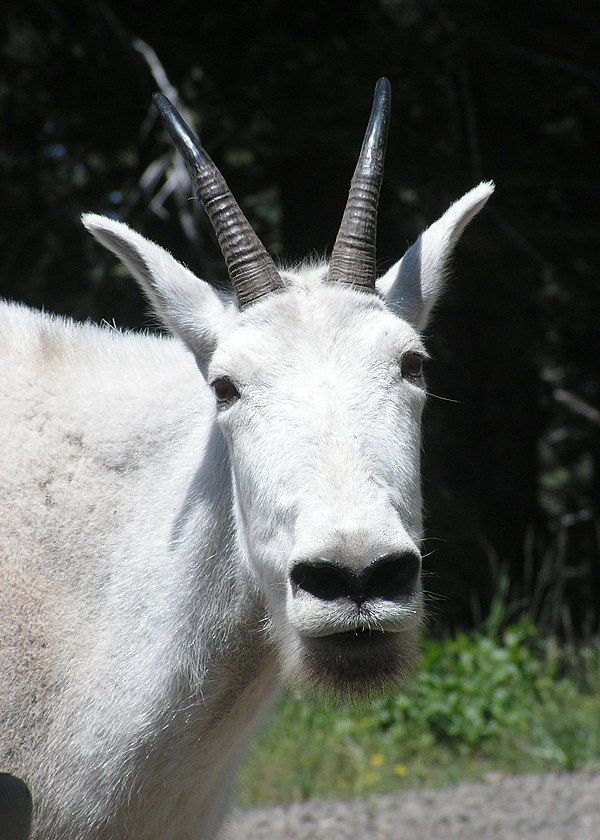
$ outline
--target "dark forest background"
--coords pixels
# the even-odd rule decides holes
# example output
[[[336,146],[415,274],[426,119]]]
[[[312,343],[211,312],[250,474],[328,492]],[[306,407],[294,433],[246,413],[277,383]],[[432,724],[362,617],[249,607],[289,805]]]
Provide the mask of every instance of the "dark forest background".
[[[149,102],[158,86],[177,100],[194,124],[261,238],[274,255],[288,261],[332,247],[378,76],[387,75],[393,84],[393,114],[379,218],[378,258],[382,271],[455,199],[483,178],[496,181],[496,193],[459,245],[447,294],[430,329],[428,386],[434,395],[426,412],[424,480],[428,536],[426,565],[434,625],[452,627],[479,621],[507,575],[512,585],[507,600],[517,608],[527,603],[538,621],[564,633],[597,633],[600,613],[599,459],[600,405],[600,9],[597,2],[498,0],[327,0],[293,3],[280,0],[189,2],[4,0],[0,16],[0,295],[79,318],[105,319],[125,327],[149,326],[147,309],[131,279],[84,231],[78,219],[84,210],[113,214],[161,243],[202,276],[224,282],[224,268],[205,218],[192,201],[188,177],[168,144]]]

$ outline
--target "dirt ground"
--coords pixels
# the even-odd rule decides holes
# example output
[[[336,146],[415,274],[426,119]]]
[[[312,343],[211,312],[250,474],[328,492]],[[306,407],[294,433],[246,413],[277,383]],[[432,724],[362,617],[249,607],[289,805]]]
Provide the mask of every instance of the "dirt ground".
[[[556,774],[509,777],[493,774],[483,783],[463,783],[454,788],[409,791],[346,802],[330,801],[314,801],[273,808],[234,813],[222,840],[459,840],[600,840],[600,774],[582,772],[572,774]]]

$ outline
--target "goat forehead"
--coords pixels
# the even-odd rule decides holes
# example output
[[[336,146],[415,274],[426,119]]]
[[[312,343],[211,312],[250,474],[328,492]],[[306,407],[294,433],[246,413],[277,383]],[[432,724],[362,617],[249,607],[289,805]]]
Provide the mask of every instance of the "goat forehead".
[[[390,312],[379,297],[348,289],[319,285],[315,289],[291,288],[261,301],[242,314],[237,325],[217,350],[214,361],[214,369],[251,377],[267,366],[275,375],[290,367],[303,369],[318,365],[334,366],[339,363],[346,369],[359,368],[362,363],[372,364],[378,357],[382,360],[396,359],[406,349],[423,349],[419,337],[412,327]]]

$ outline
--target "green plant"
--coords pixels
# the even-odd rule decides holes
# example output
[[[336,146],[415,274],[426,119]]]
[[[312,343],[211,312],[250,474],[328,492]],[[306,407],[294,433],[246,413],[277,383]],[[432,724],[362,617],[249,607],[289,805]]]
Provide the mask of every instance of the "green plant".
[[[407,692],[387,697],[377,702],[376,709],[382,726],[396,728],[399,739],[418,729],[424,736],[437,741],[459,741],[472,747],[479,745],[485,739],[499,735],[504,728],[515,728],[527,723],[533,707],[544,699],[544,694],[554,674],[554,663],[536,657],[535,648],[539,641],[535,629],[527,618],[503,632],[499,642],[484,634],[459,634],[453,639],[428,643],[425,649],[422,671]]]

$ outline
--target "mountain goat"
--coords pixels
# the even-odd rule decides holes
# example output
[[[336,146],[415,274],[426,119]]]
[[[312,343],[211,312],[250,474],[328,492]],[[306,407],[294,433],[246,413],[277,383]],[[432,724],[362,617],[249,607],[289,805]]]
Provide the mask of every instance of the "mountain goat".
[[[207,840],[217,835],[248,740],[283,679],[342,696],[363,695],[394,683],[409,671],[415,657],[417,628],[422,616],[421,564],[420,419],[425,399],[421,331],[442,288],[448,259],[465,226],[483,207],[494,186],[483,182],[450,207],[379,280],[375,273],[376,219],[390,109],[389,81],[377,83],[372,112],[329,265],[306,265],[293,272],[279,270],[252,230],[212,161],[166,98],[157,93],[155,103],[184,158],[222,249],[235,293],[227,294],[198,279],[164,250],[116,220],[84,215],[84,226],[129,268],[172,338],[122,333],[5,304],[0,307],[1,466],[0,475],[0,769],[20,776],[31,786],[35,803],[33,837],[42,840]]]

